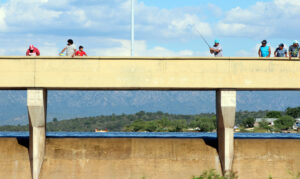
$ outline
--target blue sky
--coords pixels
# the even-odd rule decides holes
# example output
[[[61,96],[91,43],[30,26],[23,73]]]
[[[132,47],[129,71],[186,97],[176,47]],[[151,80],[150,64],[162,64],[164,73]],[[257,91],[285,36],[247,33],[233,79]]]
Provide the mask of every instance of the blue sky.
[[[210,56],[207,48],[199,36],[200,31],[211,44],[215,39],[220,39],[224,52],[224,56],[257,56],[257,49],[261,40],[267,39],[273,49],[282,42],[288,45],[300,35],[299,29],[300,25],[294,22],[299,18],[300,6],[300,0],[217,0],[213,1],[208,0],[136,0],[136,44],[135,48],[136,56]],[[56,56],[65,45],[68,38],[74,39],[76,45],[83,45],[89,55],[98,56],[130,56],[130,0],[51,0],[0,0],[0,55],[23,55],[30,44],[37,46],[41,51],[43,56]]]

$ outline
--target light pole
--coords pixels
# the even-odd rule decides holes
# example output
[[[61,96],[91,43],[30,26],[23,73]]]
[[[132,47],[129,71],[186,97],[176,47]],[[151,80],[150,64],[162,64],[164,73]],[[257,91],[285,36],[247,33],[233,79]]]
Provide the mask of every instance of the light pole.
[[[134,22],[135,24],[134,19],[135,21],[134,16],[134,11],[135,5],[134,7],[135,0],[131,0],[131,56],[134,56],[134,39],[135,41],[134,36],[134,32],[135,34],[134,27]]]

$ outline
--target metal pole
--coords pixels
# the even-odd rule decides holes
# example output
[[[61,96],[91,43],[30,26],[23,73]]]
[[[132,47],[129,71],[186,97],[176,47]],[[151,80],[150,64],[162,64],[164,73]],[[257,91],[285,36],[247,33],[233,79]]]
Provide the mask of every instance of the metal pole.
[[[134,29],[134,22],[135,24],[134,19],[135,21],[134,16],[134,8],[135,8],[134,6],[135,0],[131,0],[131,56],[134,56],[134,39],[135,41],[134,36],[134,32],[135,34]]]

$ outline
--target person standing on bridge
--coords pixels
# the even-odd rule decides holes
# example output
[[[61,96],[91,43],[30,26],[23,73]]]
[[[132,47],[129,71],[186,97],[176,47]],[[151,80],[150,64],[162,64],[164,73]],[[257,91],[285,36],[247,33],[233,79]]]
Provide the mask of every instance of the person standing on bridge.
[[[66,56],[69,56],[74,57],[76,53],[76,48],[74,44],[73,45],[73,41],[74,40],[70,39],[66,42],[68,42],[66,47],[62,50],[60,54],[63,54],[66,50]]]
[[[220,41],[219,40],[215,40],[215,43],[213,47],[211,49],[210,47],[210,52],[212,55],[213,53],[215,57],[222,57],[223,56],[223,52],[222,48],[220,44]]]
[[[285,47],[284,49],[284,45],[282,42],[276,50],[275,49],[274,56],[277,57],[287,57],[287,51]]]
[[[30,45],[29,48],[26,53],[26,56],[40,56],[40,52],[37,48],[32,45]]]
[[[83,46],[79,46],[79,50],[76,52],[76,56],[87,56],[86,52],[84,51],[83,50],[84,47]]]
[[[259,57],[270,57],[271,55],[271,47],[267,45],[267,41],[265,40],[264,40],[261,42],[262,44],[259,49],[258,53]]]
[[[289,49],[289,56],[290,58],[294,57],[298,57],[299,51],[300,50],[298,41],[296,40],[292,43],[294,44],[290,46]]]

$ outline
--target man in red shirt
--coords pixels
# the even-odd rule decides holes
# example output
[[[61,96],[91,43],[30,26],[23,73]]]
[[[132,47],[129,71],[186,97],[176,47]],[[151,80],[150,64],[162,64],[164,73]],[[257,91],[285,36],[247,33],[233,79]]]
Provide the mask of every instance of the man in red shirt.
[[[76,56],[87,56],[86,52],[83,51],[84,46],[83,48],[83,46],[79,46],[79,50],[76,52]]]
[[[26,56],[40,56],[40,53],[38,49],[32,45],[30,45],[29,48],[26,53]]]

